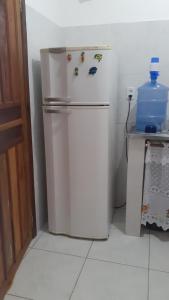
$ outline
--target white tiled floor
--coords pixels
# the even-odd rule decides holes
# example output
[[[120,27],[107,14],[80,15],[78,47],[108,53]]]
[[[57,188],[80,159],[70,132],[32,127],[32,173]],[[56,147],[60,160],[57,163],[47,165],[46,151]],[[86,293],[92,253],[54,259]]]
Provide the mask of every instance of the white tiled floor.
[[[14,295],[18,295],[22,297],[26,296],[27,298],[41,300],[51,300],[56,299],[56,294],[59,300],[68,300],[82,267],[84,263],[84,258],[76,257],[62,254],[58,254],[53,252],[49,252],[33,249],[32,249],[25,258],[21,266],[19,271],[16,276],[14,283],[10,291],[10,293]]]
[[[168,300],[169,298],[169,275],[168,273],[155,271],[150,270],[149,277],[149,300]]]
[[[153,269],[162,271],[169,272],[169,232],[167,235],[165,232],[161,233],[156,232],[152,232],[152,233],[150,236],[150,268]]]
[[[83,240],[77,239],[68,238],[63,236],[57,236],[50,234],[50,235],[47,233],[43,233],[41,237],[34,246],[34,248],[57,252],[67,254],[74,255],[82,257],[86,257],[90,248],[92,244],[92,241]]]
[[[31,243],[29,248],[17,273],[12,286],[4,300],[17,300],[21,299],[36,300],[122,300],[169,300],[169,233],[159,233],[151,231],[150,235],[148,230],[143,230],[142,237],[140,238],[126,236],[124,232],[124,209],[120,209],[115,213],[114,223],[111,228],[110,237],[108,241],[102,241],[96,242],[74,239],[66,237],[56,236],[48,234],[45,230],[39,233],[38,237]]]
[[[95,299],[100,300],[105,300],[116,299],[120,300],[124,299],[137,300],[147,300],[148,280],[148,270],[139,268],[130,267],[123,265],[114,264],[106,262],[93,260],[87,260],[82,272],[82,273],[72,297],[72,300],[86,300],[84,299],[93,300]]]
[[[149,234],[144,234],[144,237],[137,238],[125,235],[123,232],[114,225],[112,228],[111,235],[108,241],[103,242],[99,241],[93,243],[91,250],[89,254],[89,258],[109,261],[122,264],[141,267],[148,268],[149,250]]]

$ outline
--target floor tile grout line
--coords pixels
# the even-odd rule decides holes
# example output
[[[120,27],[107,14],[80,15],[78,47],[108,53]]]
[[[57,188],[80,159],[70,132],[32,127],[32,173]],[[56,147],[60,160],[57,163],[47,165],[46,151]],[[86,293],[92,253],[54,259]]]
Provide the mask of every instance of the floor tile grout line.
[[[63,255],[66,256],[70,256],[72,257],[83,258],[83,259],[87,256],[82,256],[74,254],[68,253],[57,251],[50,250],[39,248],[32,248],[29,250],[33,250],[40,251],[50,253]]]
[[[37,240],[35,241],[31,247],[29,245],[26,251],[24,257],[23,255],[23,260],[26,258],[30,251],[31,250],[35,248],[33,248],[39,240],[43,233],[42,230],[40,233],[39,231],[39,236],[36,237]],[[31,240],[30,244],[32,242]]]
[[[152,271],[162,273],[169,274],[169,271],[160,270],[158,269],[150,268],[149,271]]]
[[[27,298],[20,296],[16,295],[9,293],[8,292],[7,296],[11,296],[19,299],[30,300],[35,300],[30,298],[25,297]]]
[[[148,267],[137,266],[135,265],[126,264],[118,262],[108,260],[93,258],[89,257],[86,259],[91,260],[101,262],[109,263],[119,265],[133,268],[145,270],[148,270]]]
[[[89,254],[94,243],[94,240],[93,240],[90,246],[86,256],[86,261],[88,259],[89,255]]]
[[[32,249],[35,249],[32,247],[34,247],[37,242],[38,242],[40,238],[43,233],[42,231],[37,238],[37,239],[30,248],[30,246],[29,245],[26,251],[24,257],[23,255],[23,260],[24,260]]]
[[[90,246],[86,256],[84,262],[80,271],[78,277],[72,290],[71,295],[70,294],[69,300],[71,300],[74,292],[79,280],[85,265],[88,258],[88,256],[94,242],[93,240]]]
[[[75,257],[79,258],[83,258],[83,259],[87,257],[87,259],[97,261],[109,263],[116,264],[120,265],[125,266],[141,269],[147,270],[148,268],[141,266],[132,265],[118,262],[113,261],[104,259],[94,258],[88,256],[91,249],[91,246],[88,252],[87,256],[83,256],[67,253],[62,252],[58,251],[48,250],[40,248],[31,248],[30,250],[42,251],[45,252],[49,253],[58,254],[62,255]],[[92,243],[93,245],[93,242]]]

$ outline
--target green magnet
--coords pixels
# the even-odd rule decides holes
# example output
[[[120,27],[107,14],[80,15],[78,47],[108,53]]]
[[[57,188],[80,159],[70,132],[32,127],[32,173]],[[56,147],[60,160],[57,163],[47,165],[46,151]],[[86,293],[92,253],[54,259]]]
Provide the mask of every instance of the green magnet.
[[[74,70],[74,75],[77,76],[79,75],[79,68],[77,66]]]
[[[99,54],[95,54],[94,57],[97,61],[98,60],[99,63],[102,59],[103,57],[103,55],[98,53]]]

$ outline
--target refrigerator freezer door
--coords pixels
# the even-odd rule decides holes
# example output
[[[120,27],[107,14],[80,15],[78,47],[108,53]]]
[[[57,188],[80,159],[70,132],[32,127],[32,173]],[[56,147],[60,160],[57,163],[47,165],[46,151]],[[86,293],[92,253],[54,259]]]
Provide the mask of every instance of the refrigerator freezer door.
[[[72,102],[80,104],[88,104],[90,105],[94,103],[99,104],[105,103],[109,104],[111,99],[112,93],[112,76],[116,76],[113,73],[112,66],[113,58],[113,54],[112,50],[92,50],[84,51],[80,51],[72,51],[71,54],[72,58],[70,62],[67,62],[67,82],[68,86],[67,90]],[[89,75],[91,68],[95,68],[96,73]],[[100,61],[95,58],[97,54],[101,55],[102,59]],[[78,76],[75,76],[74,69],[78,67]],[[84,63],[81,59],[82,52],[84,52]]]
[[[109,108],[105,108],[75,107],[70,110],[70,114],[68,118],[69,138],[69,169],[70,191],[70,216],[71,214],[70,225],[71,235],[85,238],[104,239],[108,238],[109,222],[109,142]]]
[[[70,101],[71,104],[99,105],[100,104],[110,104],[112,100],[113,81],[116,76],[116,71],[113,72],[113,66],[115,66],[116,60],[112,50],[108,49],[97,49],[93,50],[74,48],[74,50],[68,48],[64,48],[59,51],[52,51],[49,49],[46,51],[41,50],[41,70],[42,76],[43,98],[43,104],[49,105],[50,100],[59,99],[64,102]],[[54,102],[50,103],[54,105]],[[61,104],[59,103],[55,105]]]

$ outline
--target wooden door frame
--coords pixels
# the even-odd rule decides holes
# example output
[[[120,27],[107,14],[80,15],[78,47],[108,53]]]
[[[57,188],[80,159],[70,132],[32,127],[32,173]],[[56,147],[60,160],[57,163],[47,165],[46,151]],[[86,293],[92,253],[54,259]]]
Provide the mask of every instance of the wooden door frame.
[[[26,107],[27,125],[27,130],[29,143],[28,148],[29,146],[29,159],[31,176],[31,180],[32,210],[33,224],[32,233],[32,237],[35,237],[37,233],[36,218],[35,196],[34,191],[34,184],[33,163],[32,137],[31,122],[31,116],[30,101],[29,84],[28,57],[27,36],[26,15],[26,9],[25,0],[20,0],[21,6],[21,12],[22,32],[22,39],[23,59],[24,75],[23,82],[24,80],[25,102]]]
[[[17,0],[20,1],[20,6],[21,12],[20,12],[21,36],[22,42],[21,48],[22,46],[23,59],[23,88],[24,98],[25,100],[23,105],[22,103],[23,117],[25,124],[25,136],[27,141],[26,146],[27,153],[28,158],[26,162],[26,169],[30,171],[27,175],[28,180],[31,187],[30,194],[32,218],[32,238],[36,236],[37,231],[36,226],[36,215],[35,208],[34,185],[33,165],[32,142],[31,126],[30,109],[30,101],[29,88],[28,65],[28,61],[27,42],[26,19],[26,13],[25,0]],[[7,278],[4,283],[0,291],[0,300],[2,300],[11,285],[16,272],[20,264],[29,245],[30,241],[29,240],[19,254],[16,261],[14,263],[11,268]]]

